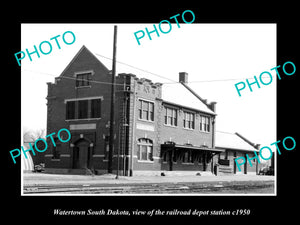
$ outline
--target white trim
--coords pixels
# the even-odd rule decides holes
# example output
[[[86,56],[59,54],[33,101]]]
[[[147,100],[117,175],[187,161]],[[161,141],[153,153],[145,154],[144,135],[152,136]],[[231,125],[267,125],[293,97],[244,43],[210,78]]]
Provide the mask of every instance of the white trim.
[[[84,71],[74,72],[73,78],[74,76],[76,79],[76,76],[82,74],[91,73],[92,77],[95,73],[94,70],[88,70]]]
[[[88,86],[78,86],[80,87],[75,86],[75,89],[87,88],[91,88],[91,85],[86,85]]]
[[[167,127],[178,128],[178,124],[177,126],[173,125],[165,124],[166,123],[162,124]],[[177,122],[178,122],[178,121],[177,120]]]
[[[64,120],[67,122],[76,121],[87,121],[96,120],[100,120],[101,118],[102,117],[98,118],[91,118],[77,119],[68,119]]]
[[[154,121],[150,120],[147,120],[138,118],[136,119],[143,122],[147,122],[155,124],[153,123],[156,121],[152,120]]]
[[[69,130],[92,130],[96,129],[96,123],[89,123],[87,124],[70,124],[69,126]],[[89,146],[92,147],[94,146]]]
[[[119,156],[117,155],[113,155],[113,157],[117,158]],[[123,158],[124,156],[120,154],[119,157]],[[126,156],[125,155],[125,157],[126,157]]]
[[[99,154],[94,154],[93,157],[102,157],[100,158],[105,157],[105,155]]]
[[[138,163],[154,163],[154,159],[153,161],[147,160],[137,160]]]
[[[141,123],[137,121],[136,125],[136,129],[148,131],[153,132],[155,131],[155,126],[154,121],[148,121],[146,122],[151,122],[154,124],[147,124]],[[140,120],[139,118],[138,120]]]
[[[188,130],[193,131],[197,129],[193,128],[195,129],[191,128],[183,127],[184,130]]]
[[[188,162],[181,162],[182,165],[194,165],[194,163]]]
[[[64,102],[66,105],[66,102],[71,101],[76,101],[85,100],[100,99],[103,101],[104,100],[103,96],[95,96],[91,97],[85,97],[79,98],[65,99]]]
[[[140,100],[151,102],[155,104],[155,100],[151,100],[139,97],[137,98],[138,102]]]
[[[209,134],[212,132],[203,131],[199,129],[199,132]]]

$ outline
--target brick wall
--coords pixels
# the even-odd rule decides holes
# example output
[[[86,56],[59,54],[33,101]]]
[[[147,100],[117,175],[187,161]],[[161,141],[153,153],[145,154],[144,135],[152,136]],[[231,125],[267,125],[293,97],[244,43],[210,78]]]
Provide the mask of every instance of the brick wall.
[[[168,141],[172,141],[179,145],[190,144],[194,146],[205,146],[209,148],[214,148],[213,139],[213,128],[212,119],[214,115],[186,108],[182,106],[165,102],[161,99],[163,86],[159,83],[154,83],[150,80],[139,78],[132,74],[119,74],[116,78],[116,82],[115,117],[115,139],[113,163],[113,169],[116,170],[117,166],[117,152],[119,149],[120,157],[120,168],[125,168],[127,176],[135,170],[140,171],[146,170],[157,171],[166,169],[166,163],[161,163],[161,145]],[[61,143],[57,148],[60,153],[60,158],[53,158],[53,149],[51,140],[48,137],[48,150],[44,154],[44,161],[47,168],[64,168],[69,169],[74,166],[74,147],[83,140],[88,147],[90,153],[91,167],[96,170],[103,172],[107,172],[108,161],[104,159],[106,152],[105,138],[109,136],[109,130],[111,95],[111,75],[107,68],[91,53],[84,46],[65,69],[60,76],[55,79],[55,83],[48,83],[47,108],[47,134],[56,133],[62,128],[66,128],[70,130],[72,137],[68,143]],[[66,99],[84,99],[92,97],[101,97],[101,118],[93,119],[66,120]],[[153,161],[138,160],[138,140],[141,138],[151,139],[153,146]],[[147,121],[139,118],[138,107],[140,99],[154,103],[154,121]],[[92,71],[92,81],[89,87],[76,88],[75,74],[83,71]],[[179,161],[173,165],[173,170],[203,170],[203,163],[199,162],[191,163],[183,163]],[[171,107],[177,109],[177,126],[165,125],[165,106]],[[194,129],[188,129],[183,126],[184,111],[188,111],[194,113],[195,117],[195,125]],[[210,116],[210,132],[200,131],[200,115]],[[234,170],[233,151],[227,151],[231,169]],[[211,170],[212,166],[211,162],[207,162],[206,171]],[[248,163],[246,166],[249,172],[255,171],[255,167],[250,167]],[[237,151],[236,157],[244,156],[244,153]],[[217,162],[216,155],[213,162]]]
[[[83,47],[70,63],[65,69],[60,76],[56,78],[55,83],[48,83],[47,110],[47,134],[56,132],[62,128],[66,128],[70,130],[72,138],[68,143],[62,143],[59,150],[61,155],[60,159],[52,159],[51,139],[48,143],[50,147],[45,156],[46,167],[55,168],[72,168],[72,160],[73,154],[71,144],[74,144],[80,138],[80,134],[91,139],[93,146],[93,154],[97,156],[93,158],[95,167],[101,169],[107,168],[107,162],[103,162],[103,157],[105,153],[104,137],[109,134],[108,122],[110,118],[110,111],[111,85],[100,83],[90,83],[90,87],[76,88],[75,73],[86,71],[93,71],[92,81],[111,83],[111,78],[108,69],[104,67],[100,61],[84,47]],[[66,120],[66,99],[71,99],[95,97],[99,97],[100,95],[102,97],[101,106],[101,119]],[[71,129],[71,125],[79,125],[82,124],[95,124],[95,129]],[[116,103],[116,116],[118,111],[118,106]],[[118,115],[115,119],[118,120]]]
[[[195,146],[206,146],[210,148],[213,148],[212,139],[212,120],[210,120],[210,131],[206,132],[200,131],[200,115],[209,115],[194,111],[195,115],[195,130],[187,129],[183,127],[183,110],[188,110],[177,105],[171,105],[178,109],[178,123],[176,127],[169,126],[164,124],[164,117],[165,109],[164,111],[165,104],[161,98],[161,94],[163,86],[159,84],[153,84],[150,80],[144,79],[139,79],[132,75],[131,79],[133,86],[131,87],[132,93],[130,99],[130,129],[129,134],[130,145],[129,149],[133,149],[133,170],[164,170],[165,166],[161,161],[161,144],[171,140],[179,144],[184,144],[189,143]],[[153,156],[154,160],[149,162],[138,160],[137,151],[139,138],[147,138],[153,140]],[[139,119],[138,110],[139,99],[146,100],[154,103],[154,121],[146,121]],[[176,170],[203,170],[203,165],[196,162],[193,164],[184,164],[179,161],[173,168]],[[207,171],[212,167],[207,164]]]

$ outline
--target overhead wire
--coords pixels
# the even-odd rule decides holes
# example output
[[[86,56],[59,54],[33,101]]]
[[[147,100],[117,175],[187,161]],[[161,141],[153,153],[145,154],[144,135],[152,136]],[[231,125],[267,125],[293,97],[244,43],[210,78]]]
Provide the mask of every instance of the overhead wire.
[[[124,65],[144,72],[159,77],[163,79],[169,80],[171,82],[159,82],[162,84],[175,84],[179,83],[179,82],[166,77],[152,72],[123,62],[117,61],[116,62]],[[254,79],[254,77],[250,77],[248,78],[230,78],[226,79],[208,80],[190,81],[187,83],[196,83],[215,82],[222,82],[239,80],[246,79]],[[62,78],[74,80],[79,80],[75,77],[59,76],[57,77],[56,75],[44,72],[35,71],[21,68],[21,71],[24,72],[26,71],[34,73],[43,74],[51,76],[57,79]],[[87,81],[91,83],[106,84],[110,85],[113,83],[109,82],[105,82],[92,80],[79,79],[82,81]],[[105,58],[109,60],[113,60],[110,58],[97,53],[93,53],[101,57]],[[122,86],[125,84],[121,84],[115,83],[115,85],[119,85]]]
[[[127,66],[141,71],[148,73],[161,78],[164,79],[168,80],[172,82],[179,83],[176,81],[161,75],[154,73],[150,71],[148,71],[144,69],[139,68],[135,66],[133,66],[129,64],[123,62],[117,61],[116,62]],[[107,59],[112,60],[111,58],[107,57],[97,53],[94,53],[99,56]]]

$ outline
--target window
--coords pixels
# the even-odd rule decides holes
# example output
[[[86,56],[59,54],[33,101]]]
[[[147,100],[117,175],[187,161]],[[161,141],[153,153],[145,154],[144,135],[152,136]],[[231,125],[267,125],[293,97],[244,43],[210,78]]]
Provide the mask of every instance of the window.
[[[202,164],[203,162],[203,155],[201,154],[197,154],[194,160],[195,161],[199,162],[198,163],[198,164]]]
[[[184,112],[184,117],[183,122],[184,128],[193,129],[194,129],[195,123],[195,117],[193,113],[188,112]]]
[[[149,102],[143,101],[142,102],[142,117],[141,119],[149,120]]]
[[[82,100],[78,101],[78,119],[84,119],[88,118],[88,100]]]
[[[200,129],[201,131],[210,132],[210,118],[206,116],[200,116]]]
[[[66,117],[67,121],[69,119],[75,119],[75,101],[68,101],[66,104]]]
[[[177,111],[176,109],[168,108],[166,106],[165,111],[165,123],[166,125],[177,126]]]
[[[91,118],[100,118],[101,116],[101,99],[92,99],[91,102]]]
[[[139,119],[150,121],[154,121],[154,103],[152,102],[147,101],[139,99],[138,108],[139,114]]]
[[[150,120],[153,121],[154,121],[154,103],[149,102],[149,112]]]
[[[177,160],[178,156],[177,151],[173,151],[172,161],[173,163],[177,163]]]
[[[162,155],[162,161],[164,162],[168,162],[169,160],[169,152],[165,151]]]
[[[193,163],[192,151],[190,150],[185,151],[182,155],[182,162],[185,163]]]
[[[92,73],[84,73],[80,74],[77,74],[76,77],[76,87],[81,87],[90,86],[91,74]]]
[[[149,161],[153,161],[153,144],[152,140],[145,138],[142,138],[138,139],[138,147],[137,156],[138,160]]]
[[[81,119],[92,119],[101,118],[101,98],[92,98],[94,99],[80,100],[66,100],[66,120]]]

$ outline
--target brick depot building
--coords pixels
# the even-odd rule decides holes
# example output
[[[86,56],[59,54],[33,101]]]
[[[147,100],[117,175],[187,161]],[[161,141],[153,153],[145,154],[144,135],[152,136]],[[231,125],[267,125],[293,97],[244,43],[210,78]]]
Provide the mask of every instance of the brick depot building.
[[[208,103],[187,86],[188,73],[179,73],[179,83],[173,84],[154,83],[150,80],[143,78],[139,78],[135,75],[122,73],[116,76],[115,97],[114,149],[112,163],[114,174],[119,167],[119,174],[129,176],[144,173],[158,173],[172,171],[190,171],[203,173],[228,174],[238,173],[234,161],[235,157],[244,156],[247,152],[249,157],[253,157],[253,147],[238,137],[230,138],[234,143],[238,140],[239,144],[223,141],[219,147],[215,129],[216,113],[216,102]],[[49,149],[43,154],[46,171],[54,173],[84,173],[88,171],[97,174],[108,173],[109,150],[111,87],[111,73],[98,58],[83,46],[65,69],[60,76],[55,78],[55,83],[48,83],[47,110],[47,135],[56,132],[62,128],[68,128],[72,136],[70,142],[62,143],[55,137],[56,147],[48,140]],[[257,164],[252,161],[253,167],[249,167],[248,162],[243,166],[241,173],[255,173]]]

